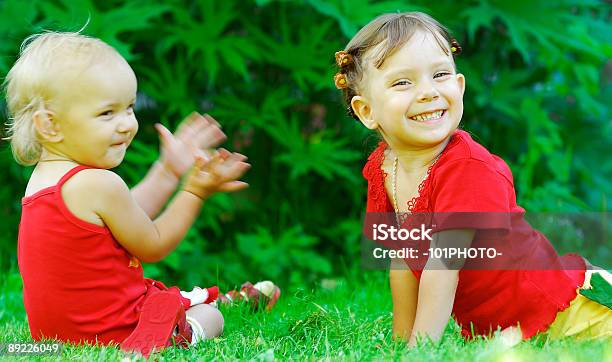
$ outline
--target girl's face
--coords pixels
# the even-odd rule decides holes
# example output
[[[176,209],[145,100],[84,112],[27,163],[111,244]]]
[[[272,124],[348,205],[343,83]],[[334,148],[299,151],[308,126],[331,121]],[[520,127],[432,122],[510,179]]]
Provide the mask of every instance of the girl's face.
[[[80,164],[106,169],[116,167],[122,162],[127,149],[138,129],[138,123],[134,114],[133,107],[136,97],[137,84],[135,75],[127,63],[122,59],[108,59],[100,62],[90,67],[71,80],[59,97],[54,115],[59,125],[62,138],[60,142],[49,145],[55,153],[62,154]]]
[[[449,55],[445,54],[432,33],[425,31],[417,31],[405,44],[388,58],[380,68],[376,68],[371,60],[366,67],[363,80],[364,95],[353,97],[352,105],[362,122],[370,129],[379,129],[387,142],[395,149],[422,149],[438,145],[450,137],[458,126],[463,112],[462,99],[465,87],[464,76],[455,72],[453,59],[448,48]]]

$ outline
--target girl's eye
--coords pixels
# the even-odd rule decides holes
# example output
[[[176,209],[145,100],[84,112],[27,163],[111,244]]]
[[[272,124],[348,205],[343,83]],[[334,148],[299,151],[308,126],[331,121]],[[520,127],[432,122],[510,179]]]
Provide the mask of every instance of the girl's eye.
[[[393,86],[401,86],[410,85],[411,83],[410,81],[406,80],[401,80],[403,81],[399,81],[393,84]]]
[[[434,78],[439,78],[452,74],[449,72],[439,72],[434,75]]]

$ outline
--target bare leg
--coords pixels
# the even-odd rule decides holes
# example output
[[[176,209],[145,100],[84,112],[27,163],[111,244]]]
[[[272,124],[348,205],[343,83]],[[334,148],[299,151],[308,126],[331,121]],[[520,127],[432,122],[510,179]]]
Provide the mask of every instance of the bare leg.
[[[203,329],[203,338],[210,339],[220,336],[222,334],[224,325],[224,319],[220,311],[216,308],[207,304],[198,304],[193,306],[185,312],[189,322],[191,320],[196,322]],[[197,329],[197,326],[192,326],[192,329]]]

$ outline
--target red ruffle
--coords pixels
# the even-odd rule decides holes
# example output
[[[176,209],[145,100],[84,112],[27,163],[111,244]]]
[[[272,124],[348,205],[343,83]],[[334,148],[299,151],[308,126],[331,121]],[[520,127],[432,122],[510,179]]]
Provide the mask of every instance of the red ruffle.
[[[367,212],[386,212],[393,211],[393,207],[390,203],[387,196],[384,184],[387,174],[382,169],[382,163],[384,159],[384,153],[387,147],[386,142],[380,142],[377,147],[370,155],[363,169],[363,175],[368,182],[368,193]]]
[[[368,188],[369,194],[367,212],[393,212],[394,208],[387,195],[384,183],[388,175],[382,168],[385,156],[385,151],[388,146],[385,142],[379,142],[378,146],[370,155],[363,169],[363,175],[368,181]],[[407,201],[407,206],[408,212],[414,213],[421,212],[431,212],[430,205],[431,182],[429,177],[438,162],[435,162],[428,168],[425,179],[418,185],[418,195]],[[440,157],[457,141],[457,137],[453,136]]]

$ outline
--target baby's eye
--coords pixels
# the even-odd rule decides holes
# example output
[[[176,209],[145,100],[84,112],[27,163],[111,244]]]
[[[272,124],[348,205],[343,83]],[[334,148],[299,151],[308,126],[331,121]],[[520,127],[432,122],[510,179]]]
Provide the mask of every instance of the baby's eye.
[[[114,113],[113,112],[112,110],[108,110],[103,112],[102,112],[98,114],[98,117],[106,116],[110,116]]]
[[[134,108],[135,104],[133,103],[129,105],[127,109],[132,112],[134,111]]]
[[[434,78],[440,78],[451,74],[450,72],[442,71],[444,72],[439,72],[434,75]]]

